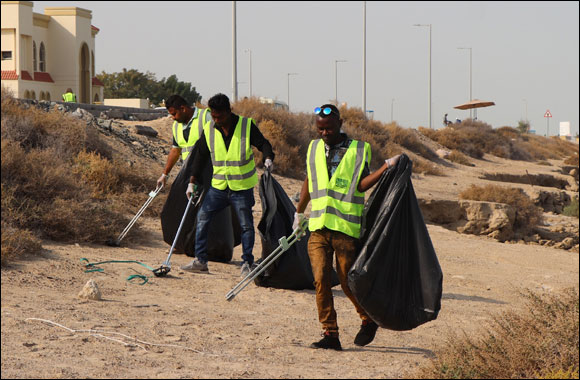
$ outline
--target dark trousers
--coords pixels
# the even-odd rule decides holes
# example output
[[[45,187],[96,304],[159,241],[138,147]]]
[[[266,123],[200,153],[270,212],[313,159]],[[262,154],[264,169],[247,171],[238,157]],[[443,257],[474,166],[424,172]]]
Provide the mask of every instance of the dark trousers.
[[[197,215],[197,221],[195,247],[195,256],[200,262],[208,262],[208,242],[209,224],[214,215],[229,205],[235,209],[242,231],[241,238],[243,251],[242,260],[251,264],[254,262],[253,249],[255,237],[252,212],[252,208],[255,203],[253,188],[248,190],[234,191],[227,188],[224,190],[219,190],[211,186]]]

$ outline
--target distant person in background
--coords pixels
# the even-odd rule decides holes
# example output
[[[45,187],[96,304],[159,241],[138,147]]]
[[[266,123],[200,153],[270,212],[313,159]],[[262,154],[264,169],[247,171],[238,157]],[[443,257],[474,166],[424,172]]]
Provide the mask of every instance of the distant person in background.
[[[274,155],[270,142],[265,138],[252,119],[234,114],[227,96],[223,94],[215,94],[208,102],[213,122],[205,124],[203,136],[196,145],[197,152],[192,165],[192,173],[186,194],[189,199],[195,191],[196,181],[201,175],[207,161],[211,160],[213,171],[211,185],[198,212],[195,243],[195,259],[180,269],[191,272],[208,273],[208,237],[210,221],[217,213],[230,205],[234,208],[241,227],[242,259],[241,276],[245,277],[254,267],[253,249],[255,237],[252,209],[255,203],[254,194],[254,187],[258,182],[252,145],[262,152],[265,169],[272,171]]]
[[[165,106],[174,121],[172,126],[173,140],[172,148],[169,153],[165,167],[161,175],[157,181],[157,188],[161,185],[165,186],[167,178],[173,167],[180,158],[185,161],[203,132],[203,124],[208,122],[208,109],[200,109],[189,105],[184,98],[176,94],[169,97],[165,102]]]
[[[76,96],[74,92],[73,92],[71,88],[67,88],[66,93],[62,95],[62,98],[64,102],[76,102]]]
[[[444,116],[444,125],[447,126],[451,124],[453,123],[447,119],[449,118],[447,118],[448,115],[447,112]]]
[[[293,230],[299,229],[306,218],[304,212],[310,200],[312,204],[308,228],[311,232],[308,243],[308,252],[313,272],[319,321],[322,325],[323,338],[319,341],[312,343],[311,348],[342,350],[332,292],[332,276],[333,256],[336,256],[336,269],[342,289],[354,306],[362,321],[360,329],[353,342],[358,346],[365,346],[374,339],[378,326],[360,306],[348,286],[348,273],[356,260],[359,250],[359,241],[364,205],[364,192],[376,184],[384,172],[397,164],[400,154],[390,158],[375,172],[370,173],[371,148],[368,143],[349,138],[341,129],[343,121],[337,108],[329,103],[315,108],[317,133],[321,137],[310,142],[306,159],[307,169],[307,176],[303,183],[294,218]]]

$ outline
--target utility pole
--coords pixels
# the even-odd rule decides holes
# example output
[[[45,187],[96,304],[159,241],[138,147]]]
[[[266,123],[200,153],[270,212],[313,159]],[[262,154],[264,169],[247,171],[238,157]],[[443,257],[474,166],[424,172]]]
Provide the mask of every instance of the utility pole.
[[[244,51],[249,52],[249,96],[251,99],[252,95],[252,53],[251,49],[247,49]]]
[[[336,60],[334,61],[335,75],[335,97],[336,105],[338,106],[339,103],[338,98],[337,81],[337,63],[342,62],[347,62],[347,60]]]
[[[287,96],[288,110],[290,113],[290,76],[293,75],[298,75],[298,73],[287,73]]]
[[[236,52],[237,48],[236,29],[236,1],[232,1],[232,70],[233,68],[232,75],[233,97],[233,102],[237,102],[238,96],[237,68],[237,56]]]
[[[363,76],[362,80],[363,84],[362,99],[362,107],[365,118],[367,114],[366,109],[366,1],[363,1]]]
[[[429,27],[429,47],[428,51],[429,59],[429,64],[428,87],[428,118],[429,128],[432,128],[432,118],[431,103],[432,105],[431,96],[432,91],[431,89],[432,59],[432,37],[431,39],[432,31],[432,24],[414,24],[414,26],[420,26]]]

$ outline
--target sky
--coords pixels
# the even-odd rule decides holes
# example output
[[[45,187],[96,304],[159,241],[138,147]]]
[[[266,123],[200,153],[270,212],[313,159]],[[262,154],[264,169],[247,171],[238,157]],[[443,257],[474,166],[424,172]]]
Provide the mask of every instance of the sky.
[[[429,127],[429,88],[431,92],[431,127],[437,129],[442,128],[445,113],[450,120],[469,118],[471,111],[452,108],[473,98],[494,102],[495,106],[477,109],[477,118],[493,127],[516,126],[520,120],[528,120],[537,134],[558,134],[560,122],[569,120],[573,136],[579,131],[579,2],[381,2],[367,1],[366,6],[366,106],[369,116],[384,123],[393,121],[405,128]],[[35,1],[34,12],[43,13],[46,6],[75,6],[92,11],[92,24],[101,30],[96,36],[95,57],[96,72],[119,72],[124,68],[154,73],[158,80],[175,74],[180,81],[190,82],[202,96],[202,104],[217,93],[224,93],[233,101],[233,4],[236,3],[237,68],[238,99],[249,96],[251,50],[252,95],[276,99],[289,103],[291,112],[312,112],[314,108],[335,99],[352,107],[363,108],[363,55],[365,17],[363,1],[315,2],[212,1],[208,2]],[[544,118],[548,109],[553,117]],[[429,67],[431,65],[431,83],[429,87]],[[428,49],[431,35],[431,55]]]

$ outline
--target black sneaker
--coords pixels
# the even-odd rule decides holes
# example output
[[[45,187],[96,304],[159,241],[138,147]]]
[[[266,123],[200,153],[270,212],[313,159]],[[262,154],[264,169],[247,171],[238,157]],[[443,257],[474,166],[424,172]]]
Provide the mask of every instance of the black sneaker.
[[[339,340],[338,333],[331,333],[327,331],[323,334],[323,338],[320,341],[312,343],[310,347],[312,348],[333,349],[339,351],[343,350]]]
[[[372,342],[375,337],[378,326],[374,321],[370,320],[364,320],[359,331],[354,340],[354,344],[358,346],[364,346]]]

